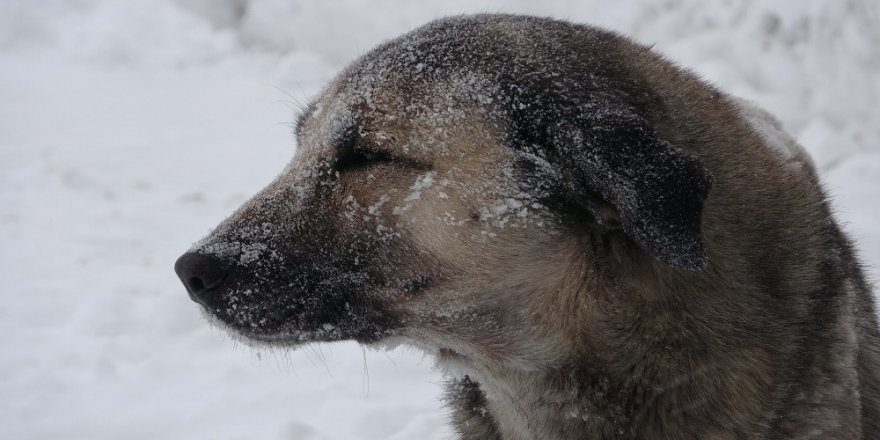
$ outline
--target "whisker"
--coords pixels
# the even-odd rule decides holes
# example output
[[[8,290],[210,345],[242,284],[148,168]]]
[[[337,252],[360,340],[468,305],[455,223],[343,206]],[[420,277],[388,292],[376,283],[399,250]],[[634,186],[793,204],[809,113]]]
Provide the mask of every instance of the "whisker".
[[[363,386],[364,396],[368,396],[370,389],[370,380],[369,371],[367,363],[366,350],[362,345],[360,348],[362,353],[363,363]]]

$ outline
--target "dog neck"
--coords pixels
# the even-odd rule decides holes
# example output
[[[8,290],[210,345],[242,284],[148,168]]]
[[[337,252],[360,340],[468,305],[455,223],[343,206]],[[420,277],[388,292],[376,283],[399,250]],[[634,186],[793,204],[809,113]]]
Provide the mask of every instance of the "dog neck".
[[[559,338],[570,342],[566,347],[568,357],[550,363],[528,364],[508,355],[505,360],[480,358],[465,351],[442,350],[437,354],[438,366],[453,379],[449,395],[462,433],[475,424],[484,423],[492,427],[480,432],[495,432],[495,438],[508,440],[589,438],[598,440],[647,438],[668,439],[686,438],[693,430],[693,417],[712,417],[712,396],[733,392],[753,392],[760,379],[747,372],[735,370],[735,362],[707,362],[702,369],[694,370],[692,360],[704,347],[696,341],[684,341],[689,334],[683,323],[689,318],[681,308],[662,299],[676,296],[657,285],[617,287],[615,291],[600,291],[601,286],[573,283],[577,286],[553,291],[575,301],[550,301],[569,311],[583,311],[584,316],[570,317],[572,322],[586,327],[564,329]],[[735,419],[743,414],[736,408],[725,408],[725,419]],[[562,316],[563,310],[548,310],[545,316]],[[486,438],[478,434],[464,435],[463,440]],[[590,294],[571,294],[578,289],[590,289]],[[555,344],[545,340],[544,349]],[[656,335],[648,339],[639,335]]]
[[[598,439],[622,439],[635,438],[635,412],[625,397],[608,378],[594,378],[586,380],[573,371],[534,372],[512,371],[495,371],[490,375],[476,369],[470,374],[455,380],[452,387],[453,405],[458,413],[455,418],[465,418],[467,424],[484,423],[505,440],[588,438]],[[464,439],[473,438],[465,434]]]

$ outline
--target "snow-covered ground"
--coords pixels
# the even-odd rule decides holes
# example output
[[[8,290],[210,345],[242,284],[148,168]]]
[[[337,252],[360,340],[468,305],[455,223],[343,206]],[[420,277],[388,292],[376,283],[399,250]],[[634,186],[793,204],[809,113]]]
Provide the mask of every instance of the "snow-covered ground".
[[[869,1],[730,1],[716,0],[613,2],[601,1],[451,0],[435,4],[408,1],[202,0],[0,0],[0,327],[0,437],[22,439],[451,439],[440,400],[440,377],[421,354],[403,349],[390,353],[365,351],[353,344],[325,345],[295,352],[258,351],[237,345],[205,323],[172,272],[174,258],[281,170],[296,148],[289,127],[299,106],[348,61],[379,42],[439,16],[464,12],[525,12],[599,24],[627,33],[734,93],[757,102],[774,112],[815,157],[847,229],[855,238],[873,279],[880,277],[880,110],[880,5]]]

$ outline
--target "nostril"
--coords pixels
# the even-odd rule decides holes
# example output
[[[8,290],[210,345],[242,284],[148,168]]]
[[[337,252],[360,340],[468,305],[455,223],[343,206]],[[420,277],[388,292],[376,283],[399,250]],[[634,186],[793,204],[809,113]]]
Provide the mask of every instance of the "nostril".
[[[206,289],[205,285],[201,279],[196,277],[193,277],[188,280],[188,283],[187,283],[192,291],[197,292],[201,291]]]
[[[194,301],[207,306],[218,296],[219,288],[227,276],[227,268],[221,260],[211,256],[192,252],[188,252],[181,256],[175,263],[175,271]]]

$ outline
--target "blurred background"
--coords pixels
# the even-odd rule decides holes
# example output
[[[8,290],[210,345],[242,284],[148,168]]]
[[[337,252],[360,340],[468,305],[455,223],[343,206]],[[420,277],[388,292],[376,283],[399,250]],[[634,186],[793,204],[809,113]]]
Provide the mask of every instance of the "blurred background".
[[[431,369],[432,361],[404,348],[389,352],[366,351],[353,344],[319,345],[291,353],[241,347],[204,322],[171,269],[176,257],[281,171],[296,149],[290,126],[300,106],[349,61],[379,43],[442,15],[479,12],[519,12],[597,24],[630,35],[733,94],[750,99],[774,113],[815,158],[846,230],[852,235],[874,281],[880,273],[880,3],[874,0],[776,1],[677,0],[653,1],[479,1],[335,0],[0,0],[0,290],[0,424],[9,439],[450,439],[441,402],[440,375]]]

